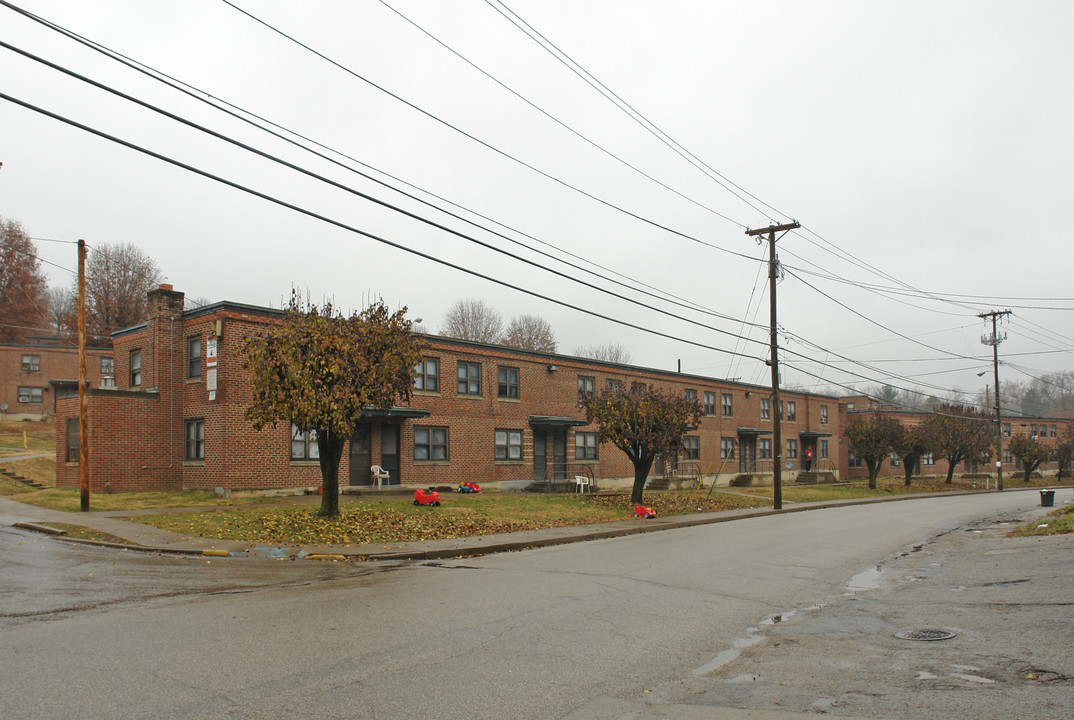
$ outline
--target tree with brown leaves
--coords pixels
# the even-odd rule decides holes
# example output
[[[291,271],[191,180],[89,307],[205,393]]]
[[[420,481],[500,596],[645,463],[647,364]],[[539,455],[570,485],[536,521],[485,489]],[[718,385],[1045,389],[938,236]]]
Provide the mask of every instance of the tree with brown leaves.
[[[410,400],[416,365],[421,358],[422,343],[405,317],[406,308],[393,313],[380,301],[346,318],[329,303],[321,307],[304,303],[293,293],[282,324],[250,339],[243,350],[251,380],[253,403],[245,415],[259,429],[282,420],[316,433],[323,490],[320,516],[338,516],[338,472],[343,449],[366,409],[390,409],[397,399]]]
[[[669,393],[653,388],[645,389],[635,382],[628,390],[622,382],[618,387],[608,388],[582,399],[588,422],[598,426],[598,442],[610,442],[623,451],[634,466],[634,478],[631,503],[642,503],[645,482],[657,454],[673,457],[678,454],[688,427],[697,424],[704,410],[696,399],[690,400],[681,393]]]
[[[41,262],[38,258],[36,245],[18,222],[0,217],[0,319],[0,342],[17,342],[39,330],[47,322],[48,302],[46,297],[47,281],[41,269]]]

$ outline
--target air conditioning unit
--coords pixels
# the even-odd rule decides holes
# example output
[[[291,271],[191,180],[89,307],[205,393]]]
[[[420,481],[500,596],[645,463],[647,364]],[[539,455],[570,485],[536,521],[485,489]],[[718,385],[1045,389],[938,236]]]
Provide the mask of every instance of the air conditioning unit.
[[[110,376],[102,376],[100,388],[104,389],[112,389],[116,388],[116,382],[114,377]]]

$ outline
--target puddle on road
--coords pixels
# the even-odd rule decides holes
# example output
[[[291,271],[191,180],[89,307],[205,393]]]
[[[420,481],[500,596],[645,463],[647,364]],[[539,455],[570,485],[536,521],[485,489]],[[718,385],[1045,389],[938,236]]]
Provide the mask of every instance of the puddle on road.
[[[884,571],[880,565],[876,565],[855,575],[848,581],[846,586],[849,594],[878,588],[880,584],[880,579]]]

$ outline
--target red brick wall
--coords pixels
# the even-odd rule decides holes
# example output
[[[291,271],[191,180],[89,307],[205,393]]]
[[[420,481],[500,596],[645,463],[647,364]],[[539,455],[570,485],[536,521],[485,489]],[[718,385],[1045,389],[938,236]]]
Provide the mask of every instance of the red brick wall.
[[[37,419],[54,414],[54,390],[49,381],[70,381],[78,383],[78,351],[76,347],[59,347],[43,345],[0,345],[0,404],[8,404],[7,415],[9,419]],[[87,349],[87,376],[90,387],[100,387],[102,380],[101,359],[113,357],[112,349]],[[20,387],[42,388],[42,403],[18,403],[18,391]],[[21,360],[23,355],[35,355],[39,357],[39,371],[22,370]]]

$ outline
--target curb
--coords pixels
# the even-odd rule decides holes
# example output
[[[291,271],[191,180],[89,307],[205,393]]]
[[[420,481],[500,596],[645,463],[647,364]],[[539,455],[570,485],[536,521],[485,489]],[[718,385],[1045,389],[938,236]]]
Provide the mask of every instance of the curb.
[[[357,549],[353,552],[329,552],[307,553],[299,546],[292,547],[291,557],[322,561],[395,561],[461,558],[627,536],[792,513],[926,498],[971,495],[997,491],[976,490],[861,498],[798,504],[776,510],[772,507],[729,511],[703,516],[673,516],[648,520],[625,520],[615,527],[596,525],[589,531],[580,530],[577,534],[566,533],[551,537],[519,538],[496,541],[483,542],[480,536],[471,536],[472,546],[444,547],[440,548],[373,551]],[[49,534],[59,541],[109,548],[161,554],[224,557],[245,556],[246,550],[200,549],[193,547],[158,547],[79,538],[64,537],[64,531],[36,523],[19,521],[14,525],[23,529]],[[1008,488],[1004,492],[1036,491],[1049,488]],[[1064,489],[1071,486],[1055,486],[1049,489]],[[235,542],[248,547],[251,543]],[[565,528],[550,528],[554,532]]]

